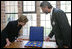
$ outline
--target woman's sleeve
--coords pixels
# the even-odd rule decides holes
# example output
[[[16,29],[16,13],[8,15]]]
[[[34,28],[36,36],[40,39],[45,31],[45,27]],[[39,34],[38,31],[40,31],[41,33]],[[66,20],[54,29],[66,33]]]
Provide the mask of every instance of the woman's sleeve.
[[[10,28],[11,24],[10,21],[4,29],[3,29],[1,33],[3,37],[8,38],[9,33],[8,35],[9,32],[8,32]]]

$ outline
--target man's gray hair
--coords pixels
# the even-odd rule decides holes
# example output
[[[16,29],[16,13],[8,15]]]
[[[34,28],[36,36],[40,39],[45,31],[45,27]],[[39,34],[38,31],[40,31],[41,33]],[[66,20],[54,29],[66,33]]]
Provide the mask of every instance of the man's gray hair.
[[[48,6],[49,9],[53,8],[52,7],[52,5],[47,1],[43,1],[40,5],[40,7],[44,7]]]

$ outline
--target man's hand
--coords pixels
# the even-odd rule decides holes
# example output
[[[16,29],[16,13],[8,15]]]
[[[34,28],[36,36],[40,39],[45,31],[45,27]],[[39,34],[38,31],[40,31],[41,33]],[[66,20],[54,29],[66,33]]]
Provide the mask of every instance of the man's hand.
[[[50,37],[48,37],[44,40],[47,41],[51,40],[50,39]]]

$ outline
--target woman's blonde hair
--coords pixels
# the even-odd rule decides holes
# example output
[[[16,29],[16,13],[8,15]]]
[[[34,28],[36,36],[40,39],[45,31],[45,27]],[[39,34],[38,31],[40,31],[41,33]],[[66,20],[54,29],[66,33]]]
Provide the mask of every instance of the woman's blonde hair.
[[[22,15],[18,18],[18,22],[20,22],[27,23],[28,21],[27,16],[23,15]]]

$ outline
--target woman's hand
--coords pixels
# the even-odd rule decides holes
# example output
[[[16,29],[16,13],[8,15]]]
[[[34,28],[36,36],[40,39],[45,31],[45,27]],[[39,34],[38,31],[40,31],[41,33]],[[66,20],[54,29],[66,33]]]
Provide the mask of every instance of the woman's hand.
[[[19,42],[21,42],[25,39],[19,38],[18,38],[14,41]]]
[[[6,39],[6,43],[5,47],[9,46],[11,43],[7,37]]]
[[[10,45],[12,43],[10,42],[6,42],[8,43],[4,46],[6,47]]]

